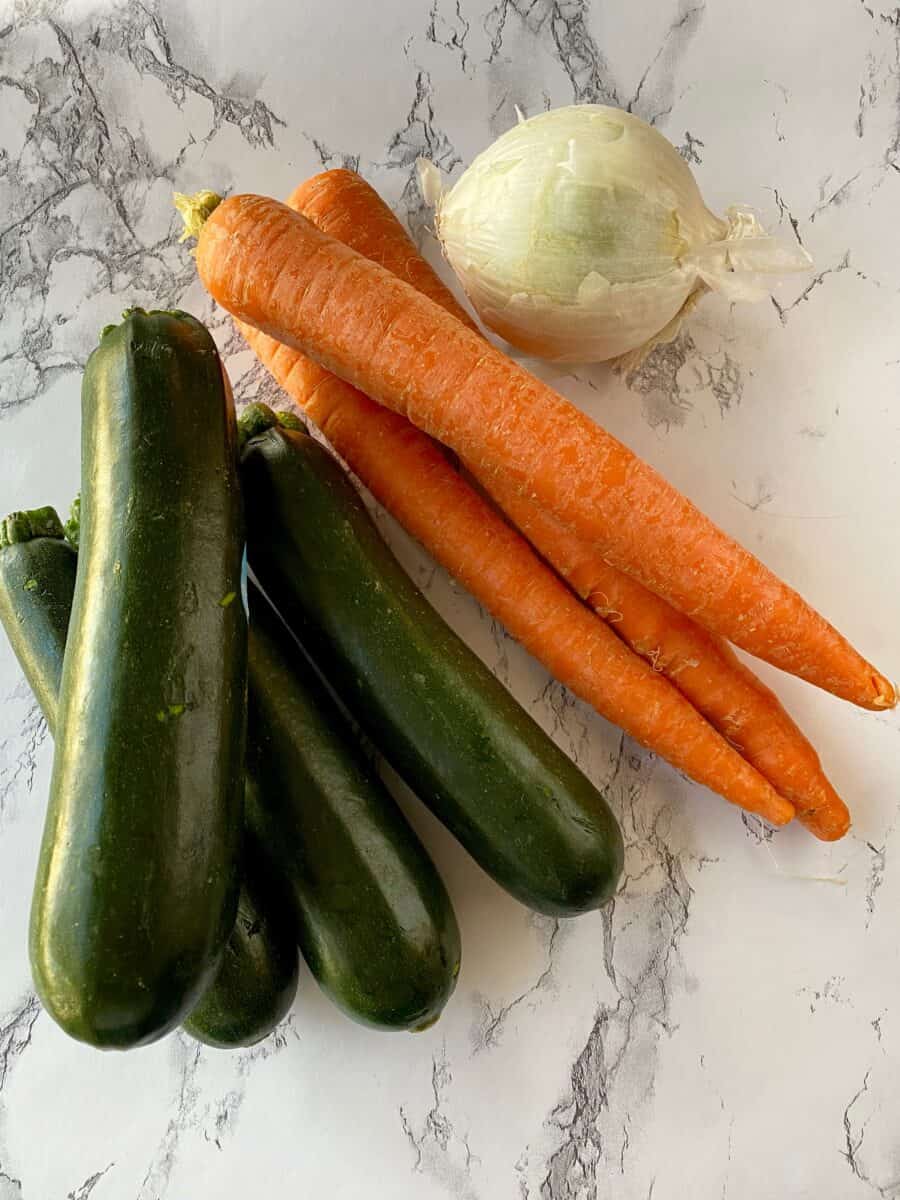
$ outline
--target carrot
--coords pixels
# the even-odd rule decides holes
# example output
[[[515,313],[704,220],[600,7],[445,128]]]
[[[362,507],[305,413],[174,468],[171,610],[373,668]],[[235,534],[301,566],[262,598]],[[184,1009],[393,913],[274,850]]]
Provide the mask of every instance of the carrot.
[[[579,596],[616,631],[623,641],[665,675],[776,789],[795,805],[799,821],[822,840],[835,840],[849,831],[850,812],[824,773],[816,751],[770,689],[735,655],[728,643],[693,622],[628,575],[613,568],[592,548],[517,492],[495,487],[494,499],[544,557],[551,562]]]
[[[596,614],[608,621],[623,641],[669,679],[775,788],[795,805],[799,819],[813,834],[828,841],[843,836],[851,824],[848,809],[824,774],[816,752],[773,693],[735,655],[724,641],[700,627],[632,578],[606,563],[598,552],[519,493],[493,480],[493,497],[505,513]],[[318,174],[296,188],[287,203],[330,236],[335,237],[412,284],[473,329],[477,327],[447,287],[417,251],[403,226],[373,188],[356,173],[339,169]]]
[[[867,708],[885,708],[895,704],[894,688],[795,592],[729,538],[637,456],[569,403],[409,284],[325,234],[287,206],[265,197],[238,195],[221,202],[199,231],[197,267],[208,292],[236,317],[306,355],[446,445],[488,479],[500,477],[596,545],[606,560],[631,574],[682,611],[759,657]]]
[[[308,358],[248,325],[240,328],[264,364],[387,509],[561,682],[634,738],[728,800],[779,825],[788,822],[796,811],[694,709],[676,689],[631,651],[538,559],[526,541],[454,470],[438,446],[399,415],[385,409]]]
[[[332,169],[315,175],[298,186],[287,200],[288,206],[308,219],[322,232],[345,244],[411,285],[477,333],[477,325],[420,253],[391,209],[359,174],[345,169]]]

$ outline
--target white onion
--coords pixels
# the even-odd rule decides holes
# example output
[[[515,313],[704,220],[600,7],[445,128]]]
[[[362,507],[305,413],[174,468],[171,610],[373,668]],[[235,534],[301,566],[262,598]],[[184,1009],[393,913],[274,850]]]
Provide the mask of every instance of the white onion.
[[[517,124],[478,157],[449,191],[442,192],[438,170],[424,159],[418,166],[424,198],[435,206],[435,229],[447,258],[484,323],[520,350],[555,362],[585,362],[617,359],[632,366],[656,343],[674,338],[683,318],[707,289],[722,291],[729,299],[759,299],[768,294],[761,276],[810,268],[810,259],[802,249],[784,249],[764,231],[752,211],[732,207],[722,219],[706,208],[691,169],[665,137],[645,122],[623,110],[597,105],[558,108]]]

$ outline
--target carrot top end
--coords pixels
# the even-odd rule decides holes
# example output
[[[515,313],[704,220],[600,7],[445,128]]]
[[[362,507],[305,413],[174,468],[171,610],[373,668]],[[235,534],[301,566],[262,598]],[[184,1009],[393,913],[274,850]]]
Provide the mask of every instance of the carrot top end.
[[[206,221],[222,200],[221,196],[209,190],[200,190],[192,195],[177,193],[173,193],[173,204],[183,219],[184,227],[179,242],[198,237]]]

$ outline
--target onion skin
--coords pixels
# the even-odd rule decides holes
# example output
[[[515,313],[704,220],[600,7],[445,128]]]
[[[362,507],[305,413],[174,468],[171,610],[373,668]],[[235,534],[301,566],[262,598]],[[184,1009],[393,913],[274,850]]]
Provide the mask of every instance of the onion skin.
[[[423,193],[436,206],[435,227],[445,255],[483,322],[511,345],[528,354],[563,364],[621,359],[631,367],[657,342],[675,337],[683,318],[707,289],[732,287],[735,273],[727,248],[733,236],[754,247],[753,273],[776,268],[770,242],[754,217],[744,215],[744,223],[720,219],[707,208],[690,168],[664,135],[632,114],[603,105],[577,105],[552,110],[516,125],[478,156],[452,189],[441,195],[436,168],[427,163],[419,164]],[[786,265],[782,252],[777,269],[798,269]],[[752,298],[746,286],[739,298]]]

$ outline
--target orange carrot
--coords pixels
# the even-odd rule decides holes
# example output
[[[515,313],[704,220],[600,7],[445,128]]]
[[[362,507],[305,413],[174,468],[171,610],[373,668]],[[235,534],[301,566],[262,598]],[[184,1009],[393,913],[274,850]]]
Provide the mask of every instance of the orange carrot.
[[[420,253],[391,209],[360,175],[345,169],[332,169],[315,175],[298,186],[287,200],[288,206],[310,220],[318,229],[380,265],[434,301],[468,327],[478,332],[477,325]]]
[[[794,802],[799,820],[818,837],[831,841],[843,836],[850,827],[850,812],[824,773],[816,751],[770,689],[738,659],[727,642],[699,626],[628,575],[613,568],[592,548],[517,492],[495,488],[495,500],[543,556],[549,560],[581,598],[612,627],[629,646],[664,674],[782,795]]]
[[[637,456],[569,403],[409,284],[325,234],[287,206],[265,197],[240,195],[223,200],[202,227],[197,244],[197,267],[208,292],[236,317],[310,357],[446,445],[487,478],[500,477],[596,545],[607,561],[631,574],[687,614],[756,655],[867,708],[886,708],[896,703],[892,686],[798,595],[728,537]]]
[[[677,690],[629,649],[538,559],[526,541],[454,470],[438,446],[399,415],[390,412],[293,349],[246,325],[240,328],[270,372],[316,424],[376,497],[553,675],[607,718],[684,772],[739,805],[779,825],[793,818],[794,808],[718,734]]]
[[[598,615],[609,621],[622,640],[668,678],[775,788],[795,805],[799,820],[818,837],[829,841],[845,835],[850,823],[849,812],[822,770],[817,753],[771,691],[734,654],[726,642],[704,630],[631,577],[608,565],[597,551],[513,489],[503,489],[495,477],[493,498],[539,551]],[[405,279],[471,327],[477,328],[430,265],[419,254],[403,226],[373,188],[356,173],[338,169],[318,174],[296,188],[287,203],[322,230]]]

